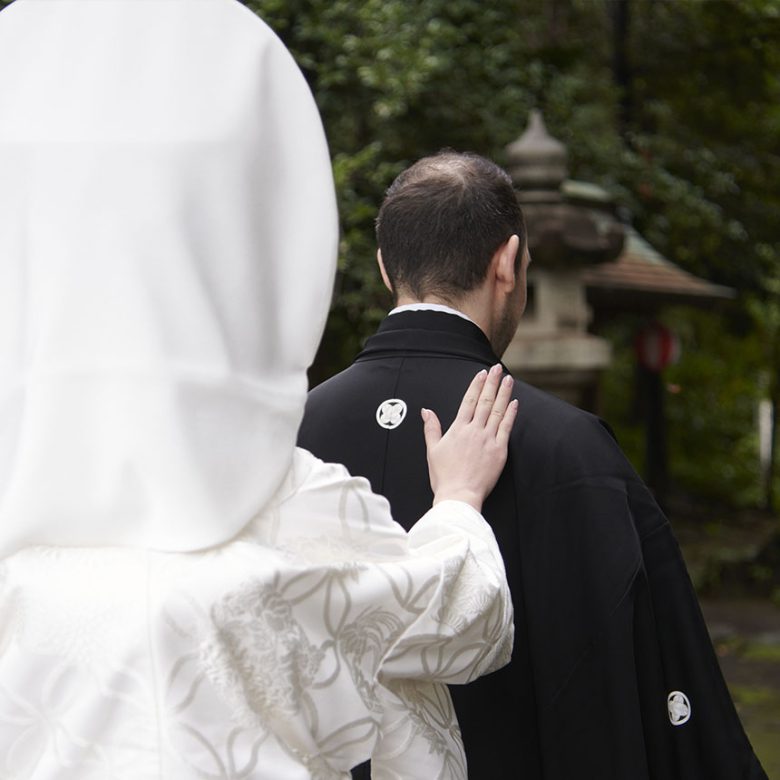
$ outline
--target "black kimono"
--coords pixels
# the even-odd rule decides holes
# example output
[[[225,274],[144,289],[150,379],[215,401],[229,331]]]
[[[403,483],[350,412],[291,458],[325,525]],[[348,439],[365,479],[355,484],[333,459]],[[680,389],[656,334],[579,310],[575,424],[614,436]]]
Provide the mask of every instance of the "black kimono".
[[[450,687],[468,755],[469,777],[480,780],[740,780],[766,777],[745,735],[723,678],[680,552],[668,522],[601,420],[517,380],[513,396],[519,399],[519,414],[512,433],[507,466],[483,509],[503,553],[515,608],[515,645],[511,665],[469,685]],[[446,430],[454,417],[465,389],[477,371],[498,362],[482,330],[465,319],[443,312],[409,311],[388,316],[351,367],[311,391],[298,443],[324,460],[344,463],[351,473],[368,477],[374,490],[388,497],[394,518],[408,529],[432,504],[419,408],[433,408]]]

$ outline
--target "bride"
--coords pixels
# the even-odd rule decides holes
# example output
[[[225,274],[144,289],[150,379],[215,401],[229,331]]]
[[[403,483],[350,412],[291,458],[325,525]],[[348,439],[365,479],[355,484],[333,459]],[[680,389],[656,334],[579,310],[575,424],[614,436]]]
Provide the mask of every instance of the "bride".
[[[349,778],[349,768],[372,756],[376,778],[466,778],[465,762],[445,683],[466,682],[509,661],[512,639],[511,604],[495,539],[478,512],[503,465],[516,407],[493,373],[475,376],[453,427],[442,437],[435,413],[423,410],[435,504],[408,535],[390,519],[387,503],[339,465],[323,463],[294,445],[306,394],[306,373],[321,335],[334,276],[337,239],[335,200],[325,139],[311,93],[287,51],[264,24],[235,0],[16,0],[0,18],[0,779]]]

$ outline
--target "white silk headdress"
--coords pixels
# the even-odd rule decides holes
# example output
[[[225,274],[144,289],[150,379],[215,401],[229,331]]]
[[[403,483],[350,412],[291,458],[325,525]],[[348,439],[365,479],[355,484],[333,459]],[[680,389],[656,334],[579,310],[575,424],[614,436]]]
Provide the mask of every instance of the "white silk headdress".
[[[335,266],[337,219],[329,158],[319,116],[305,80],[283,45],[262,21],[235,0],[18,0],[0,14],[0,555],[30,544],[135,546],[161,550],[196,550],[234,537],[267,503],[289,469],[306,393],[306,369],[314,356],[326,316]]]

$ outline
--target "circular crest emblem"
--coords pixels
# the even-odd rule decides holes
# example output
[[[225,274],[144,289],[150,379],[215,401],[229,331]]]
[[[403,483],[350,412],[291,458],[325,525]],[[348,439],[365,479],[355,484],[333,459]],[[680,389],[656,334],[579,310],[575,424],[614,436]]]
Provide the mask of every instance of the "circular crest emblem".
[[[402,423],[406,416],[407,412],[407,405],[403,400],[392,398],[384,401],[379,405],[376,411],[376,420],[380,427],[387,429],[395,429]]]
[[[673,691],[669,693],[667,700],[668,712],[670,721],[673,726],[680,726],[686,723],[691,717],[691,706],[688,698],[682,691]]]

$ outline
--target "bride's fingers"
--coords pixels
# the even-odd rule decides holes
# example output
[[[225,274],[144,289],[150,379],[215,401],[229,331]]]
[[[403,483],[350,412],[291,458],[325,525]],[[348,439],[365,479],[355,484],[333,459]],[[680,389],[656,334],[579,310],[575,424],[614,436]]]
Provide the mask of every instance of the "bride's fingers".
[[[428,451],[438,443],[442,437],[441,425],[437,416],[433,411],[426,409],[422,409],[421,414],[423,421],[423,429],[426,446],[426,451]]]
[[[495,435],[498,431],[501,423],[505,417],[511,398],[514,382],[510,375],[506,375],[501,381],[498,391],[486,424],[486,430]]]
[[[496,438],[496,443],[502,447],[508,446],[509,437],[517,415],[519,403],[517,399],[510,402],[502,419],[498,427]]]
[[[495,402],[499,388],[502,371],[501,364],[496,364],[491,368],[483,385],[474,415],[474,421],[482,426],[486,426]]]
[[[487,376],[487,371],[483,369],[482,371],[478,372],[472,380],[463,398],[456,416],[456,422],[467,423],[471,422],[480,397],[481,392]]]

